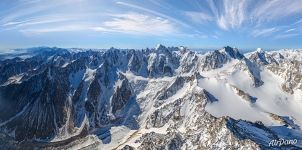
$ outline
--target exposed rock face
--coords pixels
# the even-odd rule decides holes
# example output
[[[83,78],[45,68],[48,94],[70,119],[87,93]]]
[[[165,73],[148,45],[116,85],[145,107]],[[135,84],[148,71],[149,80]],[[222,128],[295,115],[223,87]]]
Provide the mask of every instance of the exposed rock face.
[[[134,150],[134,148],[128,145],[124,146],[121,150]]]
[[[245,100],[251,103],[255,103],[257,99],[258,98],[254,97],[247,93],[243,91],[238,88],[233,86],[234,89],[236,93],[237,94]]]
[[[214,51],[210,53],[212,54],[207,55],[203,61],[204,61],[202,68],[202,70],[209,70],[219,68],[223,66],[223,64],[225,64],[228,60],[227,56],[226,55],[226,54],[221,53],[217,50]]]
[[[279,137],[273,133],[275,132],[273,132],[261,124],[253,123],[240,120],[228,119],[227,124],[228,129],[229,129],[240,139],[250,139],[253,141],[257,141],[257,142],[263,150],[264,149],[269,149],[268,143],[272,140],[270,139],[275,139]],[[265,138],[261,137],[264,132],[266,134]],[[256,129],[261,131],[261,132],[253,130],[254,129]]]
[[[5,106],[11,110],[1,109],[3,112],[1,118],[4,120],[11,119],[6,125],[6,129],[15,134],[15,138],[18,140],[30,139],[35,137],[38,138],[44,137],[45,138],[49,138],[57,132],[58,127],[63,125],[67,117],[66,114],[66,102],[68,90],[68,81],[65,77],[69,77],[63,73],[52,75],[62,80],[54,80],[51,76],[53,73],[51,66],[42,73],[38,75],[34,76],[30,79],[20,84],[14,84],[3,87],[1,87],[1,94],[7,105]],[[59,72],[61,70],[55,70]]]
[[[184,86],[185,80],[183,77],[177,77],[172,84],[167,87],[164,89],[159,93],[158,98],[159,100],[163,100],[168,98],[172,96],[179,90]]]
[[[237,48],[233,48],[228,46],[226,47],[225,47],[221,50],[226,52],[224,53],[226,53],[232,58],[236,59],[240,59],[244,58],[244,55],[241,54]]]
[[[301,82],[302,84],[301,75],[301,54],[297,51],[292,51],[293,54],[291,55],[289,54],[291,51],[280,51],[266,52],[261,49],[253,53],[249,56],[249,60],[254,63],[261,67],[261,66],[266,68],[278,75],[282,77],[285,81],[282,85],[282,89],[286,92],[292,94],[294,94],[294,89],[301,89]],[[286,55],[286,57],[284,56],[282,55]],[[259,83],[261,84],[261,80]]]
[[[285,80],[283,84],[282,85],[282,89],[287,92],[291,94],[292,94],[295,92],[292,90],[297,89],[302,89],[302,71],[301,69],[302,63],[301,61],[293,60],[295,61],[290,61],[280,62],[279,65],[271,65],[267,67],[268,69],[277,74],[284,77]]]
[[[180,51],[180,53],[182,56],[180,60],[181,72],[185,72],[183,73],[189,72],[193,72],[197,70],[198,70],[198,66],[201,65],[199,59],[198,54],[194,52],[190,51],[186,49],[184,49]]]
[[[130,58],[128,66],[130,71],[138,75],[140,75],[147,76],[147,72],[148,72],[147,68],[144,66],[147,66],[147,59],[143,53],[144,52],[138,52],[134,50],[130,50],[129,52]]]
[[[205,110],[207,106],[224,102],[230,98],[222,96],[230,88],[235,98],[254,104],[250,107],[259,107],[256,89],[263,88],[267,81],[263,76],[263,71],[270,71],[285,81],[279,87],[288,93],[293,94],[302,89],[301,74],[301,60],[286,53],[271,53],[258,50],[247,57],[240,53],[238,49],[229,47],[203,54],[189,50],[183,47],[166,47],[159,44],[155,49],[135,50],[123,50],[112,48],[106,51],[84,50],[75,52],[75,49],[44,48],[30,49],[25,55],[31,54],[34,56],[25,58],[19,54],[20,58],[4,59],[0,61],[0,143],[9,143],[8,148],[17,149],[27,148],[50,149],[75,149],[79,148],[88,149],[122,149],[126,150],[137,149],[253,149],[267,149],[269,141],[273,139],[287,137],[260,122],[240,120],[236,120],[231,117],[216,117]],[[291,116],[281,116],[267,112],[262,112],[274,121],[286,126],[286,130],[300,130],[299,119]],[[237,70],[248,74],[247,81],[253,85],[234,86],[224,82],[230,78],[223,78],[234,74]],[[215,92],[212,88],[216,84],[222,84],[226,91]],[[233,71],[223,71],[218,75],[214,73],[218,70],[228,66]],[[202,87],[200,80],[215,79],[208,81],[213,84]],[[0,55],[0,59],[9,57]],[[297,148],[295,145],[288,148]]]
[[[98,125],[99,121],[100,123],[99,118],[100,118],[99,115],[98,108],[100,100],[100,96],[102,95],[102,91],[101,87],[97,78],[95,78],[91,83],[88,90],[87,97],[87,101],[85,103],[85,110],[87,111],[88,117],[92,119],[94,123],[94,124]]]
[[[166,134],[155,133],[153,132],[144,134],[140,139],[135,142],[141,143],[139,148],[144,149],[169,149],[173,147],[172,149],[215,149],[219,148],[219,145],[223,145],[223,149],[235,149],[239,148],[248,149],[258,149],[258,146],[252,142],[248,140],[243,141],[239,141],[232,133],[227,130],[226,122],[226,118],[216,118],[211,115],[204,110],[204,107],[208,101],[209,102],[213,101],[211,97],[207,94],[210,94],[203,89],[197,88],[190,93],[185,94],[185,96],[156,110],[149,118],[147,124],[147,128],[163,128],[164,126],[168,126]]]
[[[233,59],[236,59],[240,60],[244,58],[244,56],[237,50],[239,49],[228,47],[224,47],[224,48],[220,50],[216,50],[207,54],[206,54],[205,58],[202,59],[202,70],[205,71],[220,68],[225,64]]]
[[[251,61],[260,65],[266,65],[274,63],[274,64],[278,64],[277,62],[272,56],[261,49],[259,49],[248,58],[251,60]]]
[[[176,133],[164,134],[158,134],[154,132],[152,132],[142,136],[141,139],[136,142],[138,142],[142,143],[139,148],[140,149],[162,149],[173,150],[177,150],[181,149],[183,142],[182,136]]]
[[[207,102],[211,102],[212,103],[218,101],[218,99],[216,98],[210,93],[204,89],[202,90],[203,96],[202,94],[203,100],[204,98]]]
[[[265,83],[261,80],[260,69],[256,64],[252,62],[248,59],[245,58],[243,59],[237,64],[236,63],[235,69],[244,70],[242,71],[247,71],[249,76],[252,80],[253,82],[252,86],[255,87],[259,87]]]
[[[122,108],[128,101],[131,98],[132,94],[131,88],[127,79],[122,74],[120,78],[121,82],[120,85],[117,85],[115,92],[112,97],[111,101],[112,109],[112,113],[114,113]]]
[[[17,140],[32,139],[49,140],[59,135],[65,136],[67,134],[76,134],[87,123],[84,117],[87,117],[91,128],[99,127],[103,124],[107,124],[111,122],[109,112],[112,109],[114,113],[126,105],[131,94],[126,78],[122,83],[121,87],[117,88],[113,95],[113,104],[109,108],[109,99],[111,95],[103,94],[113,91],[114,84],[117,79],[117,72],[112,68],[116,65],[121,65],[115,60],[119,57],[125,57],[120,50],[109,50],[111,58],[106,55],[99,55],[99,53],[88,51],[84,53],[77,53],[69,54],[68,58],[76,60],[71,61],[66,59],[62,60],[58,59],[47,59],[39,65],[37,71],[33,72],[27,72],[28,77],[20,83],[5,83],[0,87],[1,91],[2,102],[7,105],[1,105],[3,113],[1,113],[1,127],[7,132],[12,133]],[[65,57],[65,53],[58,52],[48,57]],[[57,61],[66,61],[67,65],[61,63],[57,66]],[[38,55],[32,58],[28,58],[29,62],[34,61]],[[15,64],[15,60],[11,63]]]
[[[179,50],[176,48],[167,48],[162,45],[158,45],[156,49],[148,56],[148,67],[147,65],[148,71],[148,75],[151,77],[156,77],[164,75],[165,76],[170,76],[174,75],[174,72],[177,67],[178,69],[179,63],[179,57],[174,53],[172,52],[175,50]]]

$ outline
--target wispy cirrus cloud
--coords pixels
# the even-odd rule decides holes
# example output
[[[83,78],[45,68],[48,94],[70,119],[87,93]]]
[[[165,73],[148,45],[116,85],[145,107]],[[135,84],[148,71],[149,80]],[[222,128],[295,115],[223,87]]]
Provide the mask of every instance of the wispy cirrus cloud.
[[[91,30],[95,30],[96,32],[97,28],[96,27],[91,25],[86,24],[79,25],[81,24],[76,24],[78,25],[70,25],[52,26],[47,26],[32,28],[20,29],[20,32],[25,34],[26,35],[32,35],[49,33],[62,32],[80,31]]]
[[[190,24],[182,19],[179,19],[178,17],[167,15],[169,14],[163,13],[162,13],[158,11],[142,6],[133,4],[133,3],[117,1],[116,4],[124,6],[131,8],[133,8],[143,12],[146,13],[153,14],[151,15],[157,16],[163,19],[165,19],[170,22],[181,27],[181,28],[185,28],[190,29],[190,34],[195,35],[199,35],[200,37],[204,37],[208,35],[203,35],[205,34],[201,32]],[[155,1],[151,0],[152,2],[153,4],[154,2]],[[183,33],[187,35],[189,33]],[[168,6],[171,8],[171,7],[169,4]],[[179,11],[182,12],[184,11]]]
[[[253,36],[256,37],[265,37],[270,35],[278,31],[279,31],[279,29],[275,27],[271,28],[259,29],[254,30],[252,33]]]
[[[177,32],[177,27],[172,24],[169,20],[161,18],[162,17],[155,17],[153,16],[140,14],[131,12],[132,13],[122,14],[116,14],[111,16],[114,17],[110,20],[104,22],[103,27],[114,31],[127,33],[134,34],[142,34],[161,35],[172,34]]]
[[[161,13],[157,11],[155,11],[151,9],[146,8],[142,6],[137,5],[130,3],[128,3],[119,1],[117,2],[116,3],[116,4],[126,6],[132,8],[136,8],[134,9],[140,10],[144,12],[146,12],[154,15],[157,16],[164,18],[165,18],[178,24],[185,27],[191,27],[191,26],[183,21],[182,21],[178,19],[176,18],[178,17],[171,17],[163,13]]]
[[[0,24],[4,24],[8,22],[13,22],[17,20],[22,20],[25,18],[39,16],[42,14],[56,12],[53,10],[64,8],[67,10],[73,5],[79,4],[82,3],[81,0],[62,0],[64,1],[56,0],[49,1],[41,0],[19,0],[14,7],[9,10],[6,14],[2,16],[0,20]],[[44,4],[47,3],[47,5]]]
[[[16,8],[21,8],[28,7],[28,9],[22,13],[21,9],[14,13],[10,13],[0,20],[0,27],[6,30],[17,30],[26,35],[37,35],[58,32],[94,31],[101,32],[113,32],[130,34],[151,35],[163,35],[177,33],[178,27],[174,25],[176,24],[183,26],[189,26],[186,24],[178,20],[161,13],[139,6],[130,3],[120,2],[116,2],[115,4],[137,9],[137,12],[126,12],[122,13],[93,11],[86,8],[78,12],[73,8],[71,8],[70,13],[66,13],[60,12],[62,9],[58,12],[50,10],[51,8],[62,7],[68,4],[72,5],[72,0],[68,0],[61,3],[51,3],[47,6],[41,4],[42,1],[30,1],[19,4]],[[65,9],[69,11],[69,8]],[[47,12],[45,13],[40,13],[41,12]]]
[[[296,28],[292,28],[287,30],[286,29],[285,33],[296,31]]]
[[[279,34],[274,37],[274,39],[284,39],[293,37],[301,35],[298,33],[287,33],[285,34]]]
[[[29,26],[41,25],[45,24],[56,23],[65,22],[75,20],[77,20],[76,17],[77,16],[71,17],[65,15],[63,16],[46,16],[31,18],[21,20],[17,20],[9,22],[6,23],[2,25],[4,27],[8,29],[14,29]]]
[[[254,1],[250,0],[231,0],[219,1],[207,0],[208,5],[215,19],[213,19],[217,24],[220,29],[225,30],[235,29],[237,30],[244,26],[244,28],[255,28],[252,26],[257,26],[257,28],[264,28],[268,25],[274,22],[282,21],[283,18],[299,14],[302,15],[302,6],[300,0],[293,0],[289,1],[285,0],[258,0]],[[296,23],[301,22],[299,19]],[[274,28],[278,28],[277,26]]]
[[[193,11],[187,11],[183,13],[185,14],[185,15],[191,18],[194,22],[199,23],[207,23],[209,21],[213,21],[214,18],[212,18],[214,17],[206,13]]]
[[[101,23],[91,23],[65,24],[65,23],[58,25],[51,25],[39,27],[30,27],[19,30],[27,35],[34,34],[42,34],[56,32],[84,31],[112,32],[132,34],[158,35],[176,34],[178,32],[176,26],[168,20],[163,18],[139,13],[129,12],[130,13],[116,14],[110,14],[110,19]],[[43,22],[26,22],[26,24],[38,24]],[[25,23],[18,23],[18,25],[25,25]]]
[[[180,42],[183,40],[200,42],[206,39],[212,39],[206,43],[224,41],[228,42],[230,36],[237,35],[241,37],[253,38],[270,39],[301,38],[302,34],[301,18],[302,14],[302,9],[301,0],[203,0],[192,0],[188,1],[178,0],[144,0],[140,1],[126,0],[66,0],[18,0],[14,1],[8,1],[7,5],[0,5],[0,41],[2,33],[7,33],[1,38],[5,40],[9,37],[16,40],[23,35],[27,41],[29,35],[38,37],[43,34],[46,38],[49,33],[59,33],[52,36],[61,34],[66,35],[77,33],[84,37],[93,34],[93,36],[87,37],[101,37],[106,36],[113,39],[115,35],[118,40],[120,36],[132,38],[140,37],[144,38],[153,36],[152,39],[162,40],[165,35],[167,40]],[[179,37],[182,40],[174,40]],[[103,34],[105,33],[115,33],[113,34]],[[19,37],[13,38],[17,34]]]
[[[251,26],[267,20],[278,20],[278,18],[288,16],[302,12],[302,7],[299,0],[286,1],[282,0],[263,0],[259,1],[245,0],[232,0],[218,1],[208,0],[204,2],[193,1],[188,4],[199,6],[197,10],[176,10],[180,7],[167,2],[163,3],[155,0],[145,0],[151,5],[141,5],[143,3],[126,1],[115,1],[111,2],[111,10],[130,9],[133,13],[125,12],[112,12],[108,13],[94,12],[94,0],[89,2],[80,0],[76,1],[78,9],[73,8],[74,1],[70,0],[66,0],[62,2],[56,0],[48,5],[41,5],[44,1],[36,0],[32,0],[16,5],[17,11],[11,13],[0,19],[0,26],[7,29],[18,29],[24,33],[24,31],[32,31],[35,27],[42,31],[43,26],[50,28],[46,31],[63,32],[63,29],[57,30],[62,26],[68,26],[69,22],[78,23],[87,22],[87,29],[95,28],[106,29],[106,32],[120,32],[132,34],[135,33],[147,34],[154,33],[151,28],[147,29],[148,25],[155,27],[154,30],[164,29],[163,33],[174,32],[177,30],[188,29],[194,34],[203,34],[202,28],[192,24],[196,23],[204,25],[215,23],[219,29],[223,31],[238,30],[244,25]],[[262,23],[261,26],[257,26],[258,29],[250,29],[254,32],[248,32],[255,36],[262,36],[260,31],[266,27],[266,23]],[[56,8],[66,8],[70,13],[57,13],[51,10]],[[88,5],[92,8],[88,9],[82,9],[82,5]],[[169,12],[171,8],[175,9],[174,13]],[[99,20],[98,15],[105,17]],[[113,16],[110,14],[121,14],[118,16]],[[21,8],[29,7],[25,11]],[[71,29],[83,29],[83,27]],[[288,11],[283,11],[284,7]],[[174,15],[178,13],[179,17]],[[157,7],[151,7],[152,5]],[[134,15],[135,13],[140,15]],[[135,28],[129,28],[135,26]]]
[[[220,15],[218,20],[218,24],[222,29],[235,28],[241,26],[242,24],[246,19],[246,12],[247,8],[248,0],[228,0],[224,1],[224,11],[223,11],[224,13]]]
[[[296,14],[300,14],[302,13],[302,9],[301,0],[265,0],[263,1],[258,1],[257,5],[254,8],[251,14],[251,17],[256,20],[261,22],[266,21],[270,21],[279,20],[285,17]]]
[[[222,29],[225,30],[227,30],[231,28],[235,28],[240,27],[247,17],[246,13],[247,9],[247,7],[250,1],[248,0],[230,0],[220,1],[223,3],[215,3],[215,2],[211,0],[207,0],[208,4],[212,12],[216,18],[217,25]]]

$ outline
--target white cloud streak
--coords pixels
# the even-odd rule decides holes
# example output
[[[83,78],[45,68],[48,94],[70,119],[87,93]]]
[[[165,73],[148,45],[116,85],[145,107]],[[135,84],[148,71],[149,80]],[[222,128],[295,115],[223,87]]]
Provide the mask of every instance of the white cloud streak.
[[[229,0],[219,1],[207,0],[208,5],[211,11],[215,18],[215,20],[219,28],[224,30],[237,29],[241,27],[246,24],[251,26],[263,27],[273,21],[278,21],[285,17],[286,17],[298,14],[302,14],[302,9],[301,0],[260,0],[256,1],[248,0]],[[301,23],[301,20],[295,23],[296,24]]]
[[[194,22],[199,23],[207,23],[208,21],[212,21],[214,18],[208,14],[201,12],[191,11],[187,11],[186,10],[185,15],[191,18]]]
[[[15,28],[28,26],[44,24],[54,23],[63,22],[67,21],[76,20],[76,17],[61,16],[57,16],[51,17],[52,16],[47,16],[45,17],[39,18],[35,18],[18,21],[14,21],[8,22],[2,25],[4,27],[10,28],[11,29],[15,29]]]
[[[284,39],[294,37],[299,35],[301,34],[295,33],[289,33],[287,34],[280,34],[275,36],[274,39]]]
[[[204,2],[193,0],[189,3],[194,9],[181,8],[173,3],[163,2],[159,0],[146,0],[146,6],[142,3],[136,2],[131,3],[126,1],[101,1],[108,5],[108,10],[103,10],[95,4],[100,4],[98,0],[92,0],[88,1],[82,0],[52,0],[48,5],[44,5],[45,1],[41,0],[19,0],[14,7],[0,13],[0,26],[1,30],[17,30],[26,34],[32,33],[41,34],[56,32],[83,31],[114,32],[130,34],[162,35],[173,34],[198,34],[204,36],[203,33],[208,33],[207,37],[217,37],[213,34],[218,28],[221,31],[236,32],[243,28],[247,28],[246,32],[254,37],[264,37],[278,34],[279,33],[289,34],[298,31],[302,20],[297,19],[291,22],[282,22],[283,18],[302,14],[302,9],[301,0],[226,0],[220,1],[208,0]],[[281,19],[282,24],[278,24]],[[204,24],[206,28],[202,28]],[[202,31],[205,29],[209,31]],[[169,9],[172,9],[172,13]]]
[[[88,25],[63,25],[61,26],[56,26],[46,27],[34,28],[30,28],[22,29],[19,31],[25,34],[25,35],[38,34],[52,33],[57,32],[66,32],[75,31],[92,30],[96,30],[96,28],[92,26]]]
[[[246,18],[245,13],[247,5],[248,0],[227,0],[229,1],[224,1],[224,10],[225,14],[220,17],[220,21],[217,23],[223,27],[231,27],[233,28],[238,27],[244,22]]]
[[[251,17],[259,22],[263,22],[268,21],[278,20],[284,17],[286,17],[295,14],[300,14],[302,13],[302,9],[301,0],[261,0],[263,1],[259,1],[258,5],[253,10],[251,14]]]
[[[20,31],[26,35],[35,34],[41,34],[59,32],[82,31],[87,31],[110,32],[115,32],[131,34],[139,34],[154,35],[158,35],[177,34],[177,29],[169,20],[158,17],[131,12],[132,13],[118,14],[111,14],[111,19],[103,22],[102,24],[82,24],[66,25],[68,24],[60,25],[44,26],[42,27],[21,29]]]
[[[0,19],[0,23],[3,24],[7,23],[8,22],[12,22],[16,20],[20,20],[24,18],[26,18],[33,15],[38,16],[39,16],[39,13],[44,13],[42,12],[54,10],[57,8],[61,8],[65,6],[70,6],[75,3],[78,2],[80,2],[80,0],[63,0],[65,1],[59,0],[53,0],[49,2],[48,1],[46,6],[46,2],[41,0],[26,0],[28,1],[23,0],[25,1],[20,1],[11,11],[2,18]]]
[[[246,19],[246,9],[250,1],[248,0],[228,0],[222,1],[221,6],[215,3],[213,2],[215,1],[208,0],[209,7],[210,7],[213,14],[215,15],[217,24],[220,28],[224,30],[228,30],[231,28],[236,28],[241,26],[242,24]]]
[[[273,28],[259,29],[253,31],[252,34],[254,37],[265,37],[270,35],[274,33],[275,32],[279,31],[280,30],[274,27]]]
[[[292,29],[289,29],[285,31],[286,33],[295,31],[297,29],[293,28],[290,28]]]
[[[156,16],[158,16],[164,18],[165,18],[178,24],[184,27],[188,27],[190,28],[191,26],[184,22],[177,19],[164,14],[150,9],[147,9],[147,8],[136,5],[130,3],[120,2],[116,2],[116,4],[122,5],[133,8],[146,12],[147,12]]]
[[[172,34],[178,32],[174,29],[176,29],[170,21],[166,19],[164,19],[160,17],[156,17],[135,13],[128,13],[126,14],[122,14],[112,15],[113,19],[109,21],[104,22],[104,23],[103,27],[109,29],[120,32],[135,34],[144,34],[159,35]]]

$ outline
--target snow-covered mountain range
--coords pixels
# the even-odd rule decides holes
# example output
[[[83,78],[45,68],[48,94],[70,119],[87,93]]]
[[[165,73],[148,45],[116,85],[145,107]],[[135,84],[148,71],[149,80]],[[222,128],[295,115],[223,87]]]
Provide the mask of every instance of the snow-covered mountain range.
[[[105,50],[70,49],[42,47],[16,50],[11,53],[0,54],[0,145],[5,145],[1,148],[22,149],[122,149],[126,150],[137,149],[272,149],[302,149],[302,50],[286,49],[275,51],[267,51],[260,49],[244,54],[235,48],[228,47],[203,53],[192,51],[184,47],[166,47],[159,44],[155,49],[131,50],[124,50],[112,48]],[[297,140],[293,144],[270,145],[272,140]]]

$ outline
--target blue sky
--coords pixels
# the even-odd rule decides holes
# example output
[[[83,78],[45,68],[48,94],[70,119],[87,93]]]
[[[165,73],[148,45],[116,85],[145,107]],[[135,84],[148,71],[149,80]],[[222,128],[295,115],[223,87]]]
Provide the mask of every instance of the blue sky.
[[[192,48],[216,48],[228,45],[244,49],[260,47],[265,48],[302,48],[302,4],[301,0],[122,0],[6,0],[1,0],[0,5],[0,50],[3,51],[8,49],[24,47],[45,46],[70,47],[99,48],[108,48],[112,46],[119,48],[139,48],[154,47],[158,42],[168,46],[178,46],[182,45]]]

